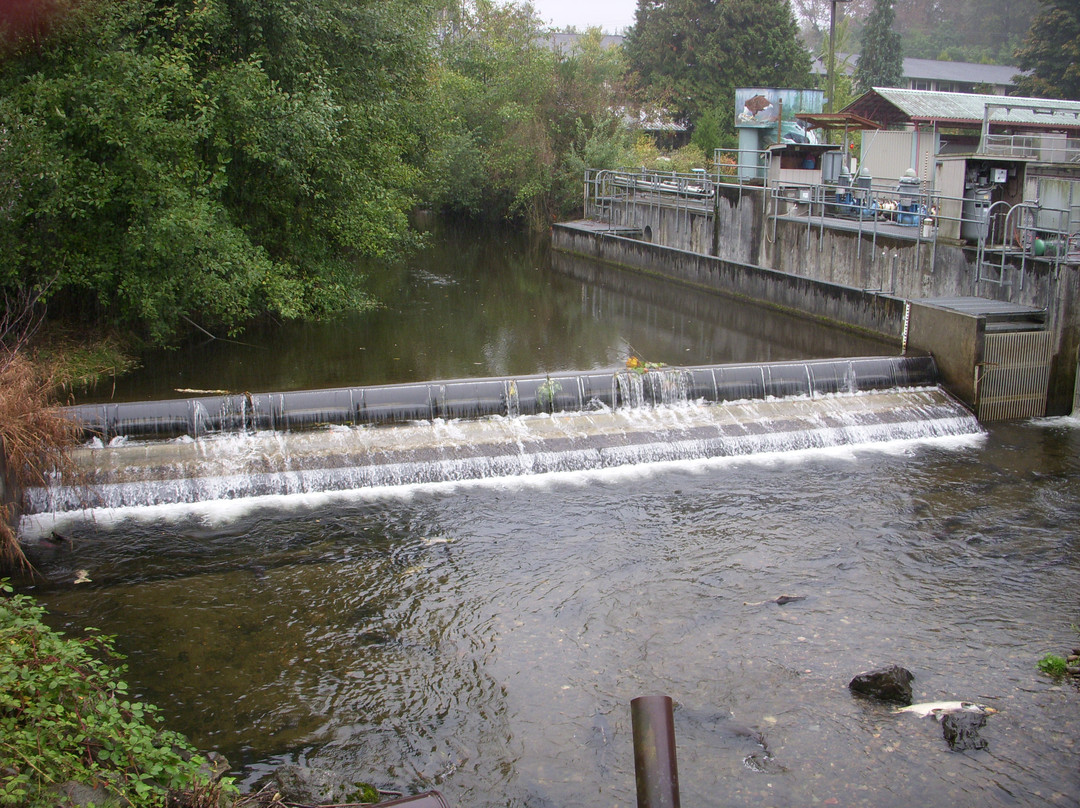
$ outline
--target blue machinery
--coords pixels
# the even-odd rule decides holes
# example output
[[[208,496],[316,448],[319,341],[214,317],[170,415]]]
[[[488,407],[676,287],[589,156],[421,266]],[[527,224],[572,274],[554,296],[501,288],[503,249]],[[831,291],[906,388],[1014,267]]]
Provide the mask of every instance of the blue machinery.
[[[854,179],[848,174],[841,174],[835,189],[835,201],[832,206],[832,214],[846,218],[867,219],[888,219],[899,225],[916,227],[922,224],[924,219],[931,215],[925,204],[919,201],[919,182],[913,169],[909,169],[899,181],[895,193],[896,199],[881,199],[873,195],[871,177],[861,171]]]

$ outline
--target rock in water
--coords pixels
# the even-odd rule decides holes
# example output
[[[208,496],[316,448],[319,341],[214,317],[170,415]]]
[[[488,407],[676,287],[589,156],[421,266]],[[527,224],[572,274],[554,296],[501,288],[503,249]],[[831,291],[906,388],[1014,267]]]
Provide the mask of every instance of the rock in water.
[[[848,688],[858,694],[886,701],[895,702],[910,706],[912,702],[912,692],[911,683],[915,677],[909,670],[897,665],[890,665],[884,667],[861,673],[855,676],[849,683]]]
[[[943,736],[953,751],[979,750],[986,749],[988,745],[987,741],[979,736],[979,730],[986,724],[986,714],[974,711],[963,710],[944,714],[941,719],[943,732]]]

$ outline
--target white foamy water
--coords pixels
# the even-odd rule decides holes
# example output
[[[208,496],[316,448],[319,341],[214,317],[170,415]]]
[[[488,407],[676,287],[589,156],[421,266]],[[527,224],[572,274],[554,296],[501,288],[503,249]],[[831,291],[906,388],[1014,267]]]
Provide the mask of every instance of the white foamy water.
[[[234,433],[191,440],[147,441],[129,440],[82,449],[75,457],[85,476],[84,485],[29,491],[29,513],[99,510],[240,500],[294,495],[573,472],[722,457],[749,456],[975,434],[981,430],[969,412],[937,388],[712,404],[697,403],[505,418],[497,416],[473,420],[421,422],[390,427],[345,427],[294,433]]]

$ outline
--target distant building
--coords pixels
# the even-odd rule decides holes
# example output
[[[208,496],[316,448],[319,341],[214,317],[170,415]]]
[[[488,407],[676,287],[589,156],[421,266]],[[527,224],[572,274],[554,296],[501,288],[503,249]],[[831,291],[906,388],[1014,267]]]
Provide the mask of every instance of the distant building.
[[[544,40],[548,43],[552,50],[565,54],[571,53],[578,42],[585,34],[581,33],[551,33],[544,36]],[[601,47],[605,49],[619,47],[623,44],[625,37],[618,35],[603,34],[601,38]]]
[[[1014,66],[1007,66],[913,58],[903,58],[904,89],[931,91],[1004,95],[1015,87],[1013,77],[1022,71]],[[858,54],[841,54],[837,53],[837,70],[849,75],[854,73],[859,58]],[[812,72],[823,77],[827,74],[827,60],[824,56],[814,60]]]

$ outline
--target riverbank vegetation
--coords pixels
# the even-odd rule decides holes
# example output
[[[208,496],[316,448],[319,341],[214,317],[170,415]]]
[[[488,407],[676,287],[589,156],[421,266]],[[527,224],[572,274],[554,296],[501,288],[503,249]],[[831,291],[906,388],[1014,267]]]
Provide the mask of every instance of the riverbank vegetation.
[[[0,316],[0,495],[0,573],[26,566],[27,562],[14,530],[18,492],[27,486],[42,485],[49,473],[68,470],[67,448],[75,442],[77,429],[54,405],[57,392],[62,384],[58,371],[58,357],[47,358],[35,353],[30,346],[39,326],[42,311],[34,294],[16,296],[4,294],[4,309]]]
[[[308,318],[378,305],[362,266],[409,253],[421,240],[407,220],[417,206],[483,221],[510,221],[538,231],[580,209],[584,168],[706,166],[716,136],[674,157],[647,153],[656,146],[641,130],[640,108],[670,101],[670,87],[652,79],[593,30],[570,45],[555,45],[530,4],[489,0],[172,0],[152,3],[123,0],[35,0],[22,28],[0,28],[0,247],[8,259],[0,269],[0,289],[41,291],[52,318],[82,328],[121,330],[134,345],[169,346],[192,334],[234,335],[255,317]],[[794,19],[784,0],[766,0],[774,21],[785,23],[768,40],[794,56],[802,78],[809,59],[797,40]],[[788,77],[745,59],[735,65],[748,80],[776,85]],[[761,21],[749,23],[739,43],[761,32]],[[729,35],[741,18],[721,21]]]
[[[133,699],[123,678],[124,670],[109,638],[92,634],[78,640],[61,636],[41,622],[44,610],[29,596],[17,594],[5,582],[0,585],[0,806],[54,806],[69,798],[70,804],[163,805],[214,806],[221,796],[237,792],[230,780],[216,781],[213,769],[180,734],[159,728],[160,719],[155,707]]]

